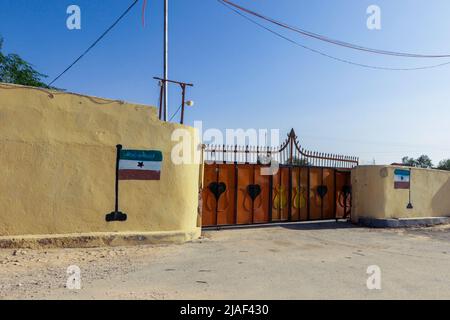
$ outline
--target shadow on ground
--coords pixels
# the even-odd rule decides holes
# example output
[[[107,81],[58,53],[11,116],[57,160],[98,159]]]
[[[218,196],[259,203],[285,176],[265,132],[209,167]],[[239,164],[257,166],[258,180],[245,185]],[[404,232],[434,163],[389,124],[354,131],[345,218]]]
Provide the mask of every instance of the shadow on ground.
[[[280,226],[287,229],[296,230],[318,230],[335,229],[339,229],[360,228],[359,226],[355,225],[350,222],[346,221],[322,221],[320,222],[310,222],[293,224],[281,225]]]
[[[227,226],[213,227],[203,228],[204,231],[210,231],[239,229],[246,229],[269,228],[279,227],[294,230],[317,230],[338,229],[361,228],[345,220],[336,221],[334,220],[328,220],[326,221],[298,222],[299,223],[277,223],[257,225],[258,224],[251,225],[231,226]]]

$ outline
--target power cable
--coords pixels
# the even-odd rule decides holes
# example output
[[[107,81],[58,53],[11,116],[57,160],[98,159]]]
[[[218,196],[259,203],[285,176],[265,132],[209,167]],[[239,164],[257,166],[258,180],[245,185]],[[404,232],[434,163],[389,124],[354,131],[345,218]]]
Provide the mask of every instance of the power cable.
[[[169,122],[173,120],[173,119],[178,113],[182,107],[182,105],[179,106],[179,107],[171,117],[170,116]]]
[[[435,68],[443,66],[450,64],[450,62],[443,63],[434,65],[420,67],[406,68],[394,68],[390,67],[376,66],[365,64],[359,63],[349,60],[336,57],[323,52],[304,45],[275,31],[263,25],[251,18],[243,14],[237,10],[227,5],[228,1],[222,0],[217,0],[218,2],[250,22],[283,39],[293,44],[315,53],[334,60],[344,63],[366,68],[376,69],[380,70],[399,71],[410,71],[428,69]]]
[[[134,1],[115,21],[104,33],[90,46],[72,63],[52,81],[47,85],[50,86],[54,83],[67,72],[77,63],[92,49],[114,28],[130,11],[139,1],[140,0],[134,0]]]
[[[249,14],[279,26],[301,34],[306,36],[330,43],[336,45],[341,46],[352,49],[378,54],[395,56],[413,58],[450,58],[450,54],[445,54],[433,55],[410,53],[390,51],[371,48],[366,47],[334,39],[315,33],[291,26],[287,24],[268,17],[251,10],[247,9],[228,0],[217,0],[220,2],[225,3]]]

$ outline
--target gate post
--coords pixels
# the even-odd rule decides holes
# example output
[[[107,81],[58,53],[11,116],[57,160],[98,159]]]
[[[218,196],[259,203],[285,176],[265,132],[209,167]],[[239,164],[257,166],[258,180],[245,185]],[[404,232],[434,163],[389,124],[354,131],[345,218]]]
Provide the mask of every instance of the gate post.
[[[336,222],[338,222],[337,211],[337,180],[336,182],[337,176],[337,169],[335,169],[333,170],[334,174],[334,213],[336,220]]]
[[[289,135],[289,149],[290,147],[289,154],[289,164],[292,165],[294,160],[293,158],[294,152],[293,154],[294,146],[294,141],[296,137],[296,135],[294,129],[292,128]]]
[[[292,164],[289,168],[288,172],[289,172],[288,186],[289,190],[288,195],[288,221],[292,221],[292,183]]]
[[[269,222],[272,222],[273,220],[272,215],[273,217],[273,175],[272,173],[269,177]]]

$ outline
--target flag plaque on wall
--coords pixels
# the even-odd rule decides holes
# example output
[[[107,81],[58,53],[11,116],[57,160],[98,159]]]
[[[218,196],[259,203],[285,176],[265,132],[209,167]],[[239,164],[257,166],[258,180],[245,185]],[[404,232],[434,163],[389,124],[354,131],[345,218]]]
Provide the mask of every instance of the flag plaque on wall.
[[[161,167],[163,159],[162,151],[148,150],[126,150],[122,149],[122,145],[117,145],[116,167],[115,188],[115,210],[109,214],[106,215],[106,222],[119,221],[127,221],[127,215],[119,211],[119,180],[161,180]]]
[[[410,189],[410,178],[411,174],[409,170],[405,170],[397,169],[394,172],[394,188],[397,189]]]
[[[118,180],[160,180],[161,173],[162,155],[161,151],[152,151],[130,150],[120,150],[119,171]]]

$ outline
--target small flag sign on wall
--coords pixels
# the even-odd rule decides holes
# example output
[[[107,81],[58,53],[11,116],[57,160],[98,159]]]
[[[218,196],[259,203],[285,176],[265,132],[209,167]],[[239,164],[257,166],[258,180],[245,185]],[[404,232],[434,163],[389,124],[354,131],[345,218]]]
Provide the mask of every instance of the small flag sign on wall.
[[[397,189],[409,189],[410,187],[410,175],[411,175],[409,170],[404,170],[398,169],[394,171],[394,188]]]
[[[125,150],[122,149],[122,145],[117,145],[115,188],[115,209],[112,213],[107,214],[105,218],[107,222],[122,221],[127,221],[127,214],[119,211],[119,180],[160,180],[161,176],[161,166],[163,159],[162,151]]]
[[[118,176],[119,180],[160,180],[161,174],[161,166],[163,157],[161,151],[151,151],[129,150],[120,150],[119,168],[119,172]]]

